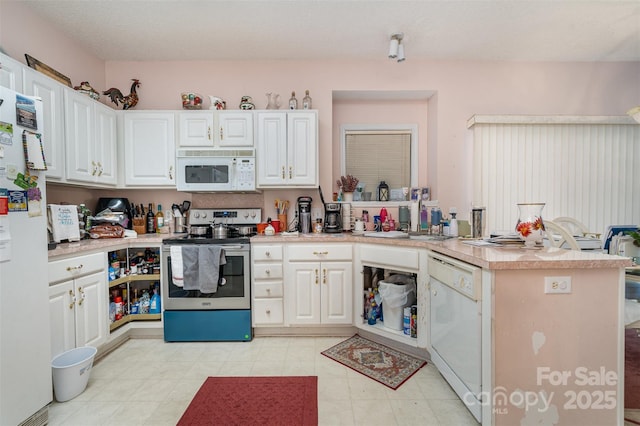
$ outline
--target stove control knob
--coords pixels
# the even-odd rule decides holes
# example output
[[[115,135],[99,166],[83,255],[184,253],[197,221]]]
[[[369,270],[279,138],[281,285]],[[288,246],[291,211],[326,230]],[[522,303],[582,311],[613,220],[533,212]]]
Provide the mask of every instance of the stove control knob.
[[[206,219],[207,215],[206,211],[205,213],[204,211],[201,216],[203,219]]]
[[[246,220],[249,216],[249,213],[247,212],[244,213],[244,217]]]
[[[200,217],[200,213],[196,211],[197,212],[193,212],[193,216],[194,218],[198,218]]]

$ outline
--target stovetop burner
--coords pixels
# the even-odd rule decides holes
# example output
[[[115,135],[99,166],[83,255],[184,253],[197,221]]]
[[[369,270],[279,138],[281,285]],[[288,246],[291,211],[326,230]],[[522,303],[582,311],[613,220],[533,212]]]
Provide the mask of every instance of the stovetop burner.
[[[165,239],[162,243],[171,244],[244,244],[249,243],[250,236],[257,235],[257,224],[261,222],[261,208],[252,208],[248,209],[193,209],[189,210],[189,228],[201,230],[206,227],[206,233],[199,235],[195,232],[192,234]],[[227,226],[227,238],[214,238],[211,225],[221,223]],[[242,229],[250,227],[250,232],[246,233],[247,229]],[[244,230],[241,236],[240,229]]]

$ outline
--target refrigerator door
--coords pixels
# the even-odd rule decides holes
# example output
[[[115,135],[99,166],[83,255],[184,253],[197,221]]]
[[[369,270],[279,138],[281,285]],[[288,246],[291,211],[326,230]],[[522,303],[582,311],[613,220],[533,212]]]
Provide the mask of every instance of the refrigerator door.
[[[41,200],[27,203],[31,211],[10,211],[5,214],[0,213],[0,424],[19,424],[44,407],[52,400],[52,388],[47,267],[46,197],[44,171],[32,171],[32,175],[38,175],[37,186],[40,190]],[[44,123],[42,103],[34,98],[36,129],[17,125],[16,100],[19,93],[0,87],[0,122],[14,126],[11,143],[6,139],[8,132],[4,132],[4,143],[0,144],[2,151],[0,158],[0,190],[22,190],[11,177],[15,173],[25,174],[26,166],[22,135],[24,129],[40,133]],[[40,208],[41,215],[35,215],[36,207]],[[46,134],[42,139],[46,144]]]

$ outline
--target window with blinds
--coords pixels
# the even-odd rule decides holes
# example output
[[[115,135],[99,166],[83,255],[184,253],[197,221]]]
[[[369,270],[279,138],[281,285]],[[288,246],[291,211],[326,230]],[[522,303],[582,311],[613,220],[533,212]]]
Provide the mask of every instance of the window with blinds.
[[[365,131],[361,130],[355,131],[347,130],[344,135],[345,165],[346,174],[350,174],[358,178],[365,186],[365,191],[373,192],[373,196],[375,200],[377,188],[380,181],[384,181],[393,189],[411,186],[411,131],[397,130],[383,131],[377,130]]]

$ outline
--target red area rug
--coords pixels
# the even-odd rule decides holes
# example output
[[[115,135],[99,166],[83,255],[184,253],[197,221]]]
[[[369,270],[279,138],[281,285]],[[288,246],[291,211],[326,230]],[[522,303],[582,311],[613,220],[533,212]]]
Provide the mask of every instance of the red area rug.
[[[637,329],[625,329],[625,396],[624,407],[627,409],[640,409],[640,331]]]
[[[369,340],[358,335],[354,336],[322,352],[322,354],[354,370],[395,390],[427,363],[422,360]]]
[[[317,376],[283,377],[210,377],[204,382],[178,423],[179,426],[216,425],[291,425],[302,426],[318,424],[317,394]]]

